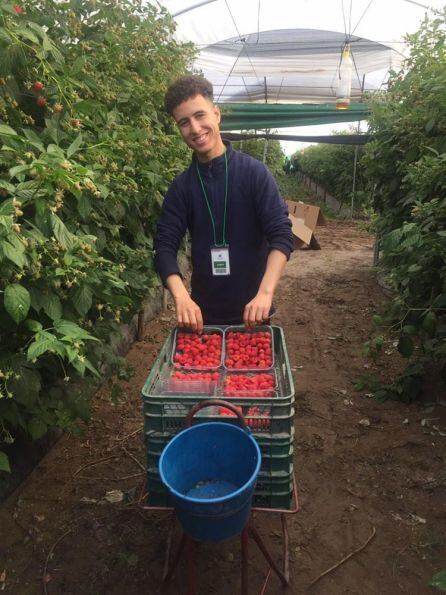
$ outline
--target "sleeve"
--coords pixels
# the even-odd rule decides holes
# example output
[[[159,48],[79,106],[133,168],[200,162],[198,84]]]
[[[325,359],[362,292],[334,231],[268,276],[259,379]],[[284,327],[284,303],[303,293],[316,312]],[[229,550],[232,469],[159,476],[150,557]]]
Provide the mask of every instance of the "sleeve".
[[[157,227],[154,244],[155,254],[155,267],[162,281],[164,286],[166,286],[166,279],[173,274],[177,274],[182,277],[177,260],[178,249],[187,229],[187,212],[186,201],[180,190],[177,180],[174,180],[165,197]]]
[[[269,244],[269,249],[276,249],[284,253],[288,260],[294,248],[294,241],[292,233],[292,225],[285,200],[281,196],[278,187],[272,175],[267,167],[262,163],[256,162],[254,170],[252,190],[256,206],[257,215]]]

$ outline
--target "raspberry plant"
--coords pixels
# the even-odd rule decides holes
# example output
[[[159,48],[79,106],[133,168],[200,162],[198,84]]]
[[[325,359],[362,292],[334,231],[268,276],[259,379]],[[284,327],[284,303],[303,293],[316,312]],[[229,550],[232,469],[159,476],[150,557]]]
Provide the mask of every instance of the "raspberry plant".
[[[106,369],[120,362],[109,346],[119,338],[119,323],[129,321],[158,282],[153,268],[152,237],[163,195],[174,174],[184,167],[188,155],[161,105],[169,81],[184,72],[193,55],[191,46],[178,44],[172,39],[173,21],[165,12],[136,0],[72,0],[66,1],[32,0],[21,5],[0,1],[0,442],[11,442],[20,431],[39,439],[51,426],[72,427],[75,419],[89,420],[89,394],[94,386],[90,377],[102,378]],[[0,452],[0,469],[10,469],[5,453]]]
[[[375,228],[379,238],[382,255],[380,266],[386,270],[394,294],[385,311],[375,317],[375,331],[367,345],[369,352],[377,353],[388,339],[397,341],[399,352],[410,361],[403,374],[390,384],[377,388],[376,395],[381,398],[393,397],[405,401],[412,401],[420,392],[426,371],[438,371],[446,380],[446,106],[446,10],[426,19],[417,33],[408,37],[411,53],[401,72],[393,74],[388,92],[373,100],[370,130],[375,139],[366,147],[366,154],[363,160],[364,174],[374,189],[374,205],[377,216]]]

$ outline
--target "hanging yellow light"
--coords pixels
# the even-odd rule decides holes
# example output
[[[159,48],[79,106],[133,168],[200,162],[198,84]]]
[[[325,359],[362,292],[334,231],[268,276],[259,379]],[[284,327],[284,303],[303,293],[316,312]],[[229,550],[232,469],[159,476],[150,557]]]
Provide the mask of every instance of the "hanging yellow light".
[[[350,102],[351,88],[353,67],[353,63],[350,50],[350,45],[346,44],[342,52],[341,63],[339,69],[339,77],[336,95],[336,109],[343,110],[348,109]]]

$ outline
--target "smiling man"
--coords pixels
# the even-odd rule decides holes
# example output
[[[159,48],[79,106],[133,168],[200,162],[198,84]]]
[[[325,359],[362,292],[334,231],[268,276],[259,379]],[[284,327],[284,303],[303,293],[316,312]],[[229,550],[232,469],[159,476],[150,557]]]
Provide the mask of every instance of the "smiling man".
[[[276,183],[266,166],[248,155],[235,151],[229,142],[222,140],[219,127],[221,119],[220,109],[214,104],[212,84],[201,76],[186,76],[178,79],[169,87],[165,99],[166,110],[175,120],[184,142],[193,150],[192,164],[174,180],[165,197],[155,240],[155,265],[164,284],[172,294],[175,304],[178,325],[200,332],[205,324],[242,324],[252,327],[267,320],[274,311],[273,298],[275,290],[293,248],[291,226],[285,201],[281,198]],[[190,233],[192,263],[191,296],[185,287],[177,262],[177,252],[187,229]]]

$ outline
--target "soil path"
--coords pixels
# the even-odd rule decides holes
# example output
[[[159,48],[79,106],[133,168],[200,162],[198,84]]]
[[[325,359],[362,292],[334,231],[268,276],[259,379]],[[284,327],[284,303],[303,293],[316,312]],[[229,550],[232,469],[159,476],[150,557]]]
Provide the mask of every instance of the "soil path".
[[[362,356],[362,345],[367,337],[372,312],[385,298],[371,270],[373,240],[353,223],[332,222],[317,232],[322,251],[300,251],[293,254],[277,295],[278,313],[274,321],[284,329],[296,386],[295,463],[301,511],[289,519],[292,586],[289,593],[382,595],[435,593],[427,584],[435,572],[446,568],[446,484],[445,463],[446,403],[444,394],[428,394],[422,403],[409,406],[398,403],[377,404],[369,395],[355,391],[351,382],[367,371],[390,377],[400,364],[393,343],[386,344],[384,357],[377,367]],[[134,344],[127,358],[135,373],[130,380],[122,383],[127,398],[112,406],[105,386],[94,403],[93,420],[82,438],[66,434],[0,509],[0,591],[22,595],[43,593],[71,595],[148,594],[157,593],[169,520],[168,513],[141,513],[134,504],[144,473],[144,448],[142,443],[140,389],[174,320],[170,313],[146,325],[144,341]],[[198,594],[239,593],[240,546],[237,538],[222,544],[198,546]],[[276,558],[281,556],[280,520],[276,514],[256,514],[256,525]],[[265,563],[252,543],[250,547],[250,592],[258,593],[265,575]],[[185,592],[184,566],[179,567],[169,592],[176,595]],[[372,538],[363,549],[310,587],[319,575]],[[113,489],[124,493],[125,501],[110,504],[104,496]],[[282,593],[278,580],[272,575],[265,593]]]

